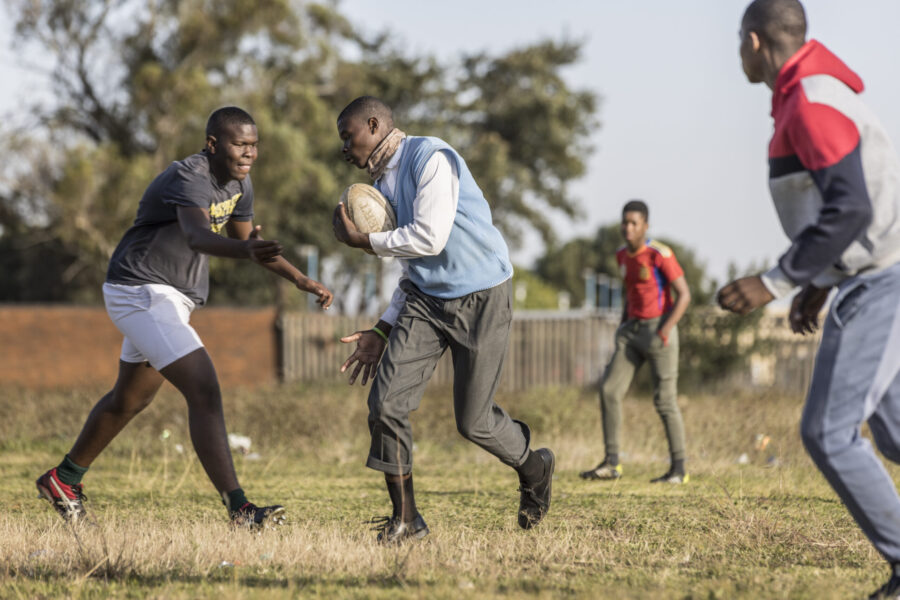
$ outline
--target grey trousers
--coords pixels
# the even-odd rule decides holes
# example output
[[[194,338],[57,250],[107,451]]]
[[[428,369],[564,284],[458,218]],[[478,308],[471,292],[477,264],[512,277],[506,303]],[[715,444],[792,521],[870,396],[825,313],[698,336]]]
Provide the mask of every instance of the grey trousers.
[[[685,459],[685,432],[682,416],[677,403],[677,389],[679,342],[677,326],[672,329],[667,345],[663,345],[661,338],[656,334],[661,318],[643,320],[633,319],[622,323],[616,333],[616,350],[603,376],[600,393],[601,412],[606,454],[619,454],[619,432],[622,420],[622,402],[638,368],[646,362],[650,365],[654,391],[654,405],[663,423],[672,460]]]
[[[493,402],[507,350],[512,315],[511,280],[492,288],[448,301],[425,294],[406,280],[401,285],[407,294],[405,306],[392,330],[368,398],[369,415],[368,421],[372,439],[367,466],[375,470],[401,475],[409,473],[412,467],[412,431],[408,413],[418,408],[422,395],[439,359],[448,347],[451,352],[454,371],[454,408],[457,427],[462,436],[480,446],[509,466],[517,467],[525,460],[529,445],[530,432],[525,424],[511,419],[503,409]]]
[[[900,562],[900,498],[894,483],[868,441],[860,433],[862,423],[867,421],[876,444],[885,457],[894,462],[900,462],[900,263],[877,273],[858,276],[842,284],[829,310],[801,423],[801,436],[810,455],[876,549],[891,563]]]

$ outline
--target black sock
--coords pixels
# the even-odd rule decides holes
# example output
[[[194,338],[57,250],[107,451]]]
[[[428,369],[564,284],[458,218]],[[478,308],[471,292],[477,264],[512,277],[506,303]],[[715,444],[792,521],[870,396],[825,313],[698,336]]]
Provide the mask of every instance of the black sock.
[[[685,473],[685,469],[684,465],[685,461],[684,459],[672,459],[672,465],[671,470],[673,474],[682,475],[682,477]]]
[[[521,480],[531,482],[536,481],[543,477],[545,466],[541,456],[537,453],[529,450],[529,454],[525,461],[520,466],[516,468]]]
[[[386,473],[385,478],[386,484],[393,508],[393,512],[392,517],[400,517],[403,522],[410,522],[414,520],[418,514],[414,497],[413,482],[411,473],[406,476],[401,476],[391,475]]]
[[[617,453],[607,453],[604,460],[608,465],[613,467],[618,466],[619,462],[619,458]]]
[[[245,493],[240,487],[224,494],[223,502],[230,513],[238,510],[246,504],[248,503]]]
[[[61,482],[67,485],[75,485],[80,483],[84,475],[89,467],[83,467],[78,465],[72,461],[67,453],[62,462],[57,467],[57,476]]]

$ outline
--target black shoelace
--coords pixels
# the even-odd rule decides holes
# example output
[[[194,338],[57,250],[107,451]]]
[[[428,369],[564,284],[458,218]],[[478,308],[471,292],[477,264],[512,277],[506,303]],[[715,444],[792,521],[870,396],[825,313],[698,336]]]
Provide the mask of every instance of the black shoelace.
[[[520,486],[518,489],[519,492],[526,495],[530,501],[536,505],[541,508],[546,508],[546,503],[540,499],[534,489],[528,487]]]
[[[374,531],[385,532],[395,523],[400,523],[400,517],[390,516],[377,516],[379,517],[374,517],[364,522],[364,524],[375,525],[372,529]]]

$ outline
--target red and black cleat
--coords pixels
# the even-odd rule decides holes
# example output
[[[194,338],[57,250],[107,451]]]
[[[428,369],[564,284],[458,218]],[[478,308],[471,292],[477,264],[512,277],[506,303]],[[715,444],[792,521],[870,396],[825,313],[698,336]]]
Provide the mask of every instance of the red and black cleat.
[[[59,480],[55,467],[37,479],[36,484],[39,493],[39,497],[48,500],[54,508],[66,521],[76,524],[84,520],[88,516],[82,503],[87,499],[83,492],[83,484],[69,485]]]

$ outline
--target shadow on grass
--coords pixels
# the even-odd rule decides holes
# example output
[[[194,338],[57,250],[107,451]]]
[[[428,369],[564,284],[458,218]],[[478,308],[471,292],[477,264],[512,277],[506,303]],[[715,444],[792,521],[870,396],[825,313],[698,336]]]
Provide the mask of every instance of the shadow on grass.
[[[267,589],[295,589],[323,587],[336,587],[348,589],[365,589],[376,588],[384,590],[431,587],[431,582],[410,581],[399,575],[387,574],[380,576],[356,577],[301,576],[281,577],[274,575],[267,577],[249,574],[244,575],[234,572],[235,567],[222,568],[207,576],[183,574],[161,574],[147,575],[130,573],[126,574],[92,573],[88,579],[96,583],[112,583],[149,588],[161,589],[173,584],[195,585],[228,583],[248,588]],[[39,572],[29,573],[21,572],[11,576],[10,581],[21,580],[33,581],[38,579],[48,583],[55,583],[65,585],[80,585],[82,579],[73,577],[71,572],[55,572],[43,569]]]
[[[464,489],[442,490],[435,490],[431,489],[423,490],[416,490],[416,497],[427,496],[452,497],[463,496],[472,496],[474,495],[492,497],[503,497],[508,495],[504,489],[498,486],[499,489],[486,490],[482,489]]]

